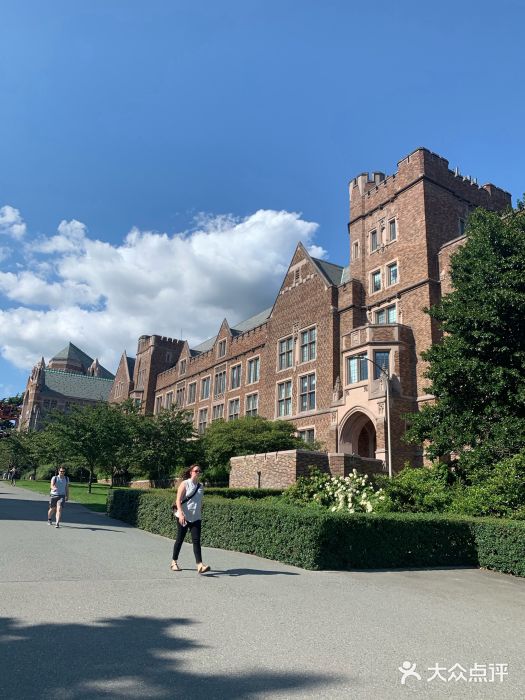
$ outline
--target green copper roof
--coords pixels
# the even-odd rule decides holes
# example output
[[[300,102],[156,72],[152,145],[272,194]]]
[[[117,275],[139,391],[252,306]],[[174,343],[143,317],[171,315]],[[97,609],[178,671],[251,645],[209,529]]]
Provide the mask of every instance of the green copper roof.
[[[44,383],[43,392],[50,391],[68,398],[75,398],[83,400],[102,401],[107,401],[112,386],[113,380],[104,378],[93,377],[75,373],[70,373],[58,370],[46,369],[44,372]]]

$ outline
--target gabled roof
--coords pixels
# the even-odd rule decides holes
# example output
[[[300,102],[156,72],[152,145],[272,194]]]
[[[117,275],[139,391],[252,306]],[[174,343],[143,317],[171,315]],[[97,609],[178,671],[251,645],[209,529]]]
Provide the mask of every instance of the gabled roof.
[[[273,307],[270,307],[241,322],[235,326],[230,328],[233,336],[238,335],[253,329],[262,324],[269,318]],[[191,348],[190,352],[191,356],[194,356],[212,349],[217,337],[217,334],[198,345]]]
[[[65,372],[60,370],[46,369],[44,372],[44,384],[42,391],[50,391],[68,398],[75,399],[99,401],[107,401],[112,385],[112,379],[88,376],[76,373]]]
[[[135,362],[135,358],[127,357],[126,355],[126,358],[128,373],[131,380],[133,378]]]
[[[322,260],[311,257],[312,262],[316,265],[323,275],[329,280],[331,284],[338,286],[342,281],[343,273],[345,269],[343,266],[338,265]]]

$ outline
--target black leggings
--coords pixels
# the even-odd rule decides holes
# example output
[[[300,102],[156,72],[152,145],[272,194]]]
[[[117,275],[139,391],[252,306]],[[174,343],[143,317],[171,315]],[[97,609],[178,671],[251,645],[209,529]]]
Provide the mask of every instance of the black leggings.
[[[197,565],[202,563],[201,546],[201,519],[193,522],[186,521],[186,525],[182,526],[177,518],[177,536],[173,550],[173,560],[177,561],[182,545],[189,528],[191,535],[195,559]]]

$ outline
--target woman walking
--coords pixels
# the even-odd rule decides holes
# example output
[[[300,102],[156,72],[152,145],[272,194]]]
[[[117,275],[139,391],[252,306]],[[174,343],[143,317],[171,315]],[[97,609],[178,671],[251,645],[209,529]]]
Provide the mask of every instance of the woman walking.
[[[199,465],[195,464],[183,473],[183,480],[178,488],[175,502],[173,506],[177,520],[177,536],[173,550],[173,557],[170,567],[172,571],[181,571],[177,561],[185,537],[189,528],[191,535],[198,574],[206,573],[211,568],[202,563],[201,546],[201,515],[203,492],[203,487],[199,480],[201,470]]]

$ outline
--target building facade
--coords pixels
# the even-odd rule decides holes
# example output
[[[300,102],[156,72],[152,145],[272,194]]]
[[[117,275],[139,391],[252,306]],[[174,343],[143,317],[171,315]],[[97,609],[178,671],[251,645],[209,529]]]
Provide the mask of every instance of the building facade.
[[[401,438],[405,430],[405,414],[417,411],[432,398],[426,392],[425,365],[420,353],[441,338],[439,329],[424,309],[438,302],[444,292],[449,291],[448,267],[451,253],[464,241],[464,230],[470,212],[478,207],[501,212],[511,205],[510,194],[490,184],[480,186],[448,168],[448,160],[421,147],[399,162],[396,174],[362,173],[350,181],[349,262],[344,267],[313,258],[299,243],[272,307],[231,328],[225,319],[216,336],[193,348],[186,341],[154,336],[141,336],[133,368],[123,354],[109,399],[116,402],[131,397],[149,414],[174,405],[192,411],[195,428],[201,434],[214,419],[233,420],[244,415],[259,415],[292,421],[304,441],[318,440],[328,452],[357,455],[363,459],[388,460],[387,419],[390,423],[391,461],[396,471],[408,460],[415,465],[422,463],[422,448],[405,445]]]
[[[42,427],[47,414],[55,410],[67,412],[74,406],[84,406],[108,400],[113,385],[114,375],[85,353],[70,342],[46,364],[43,357],[33,369],[27,383],[19,420],[19,430],[37,430]]]

